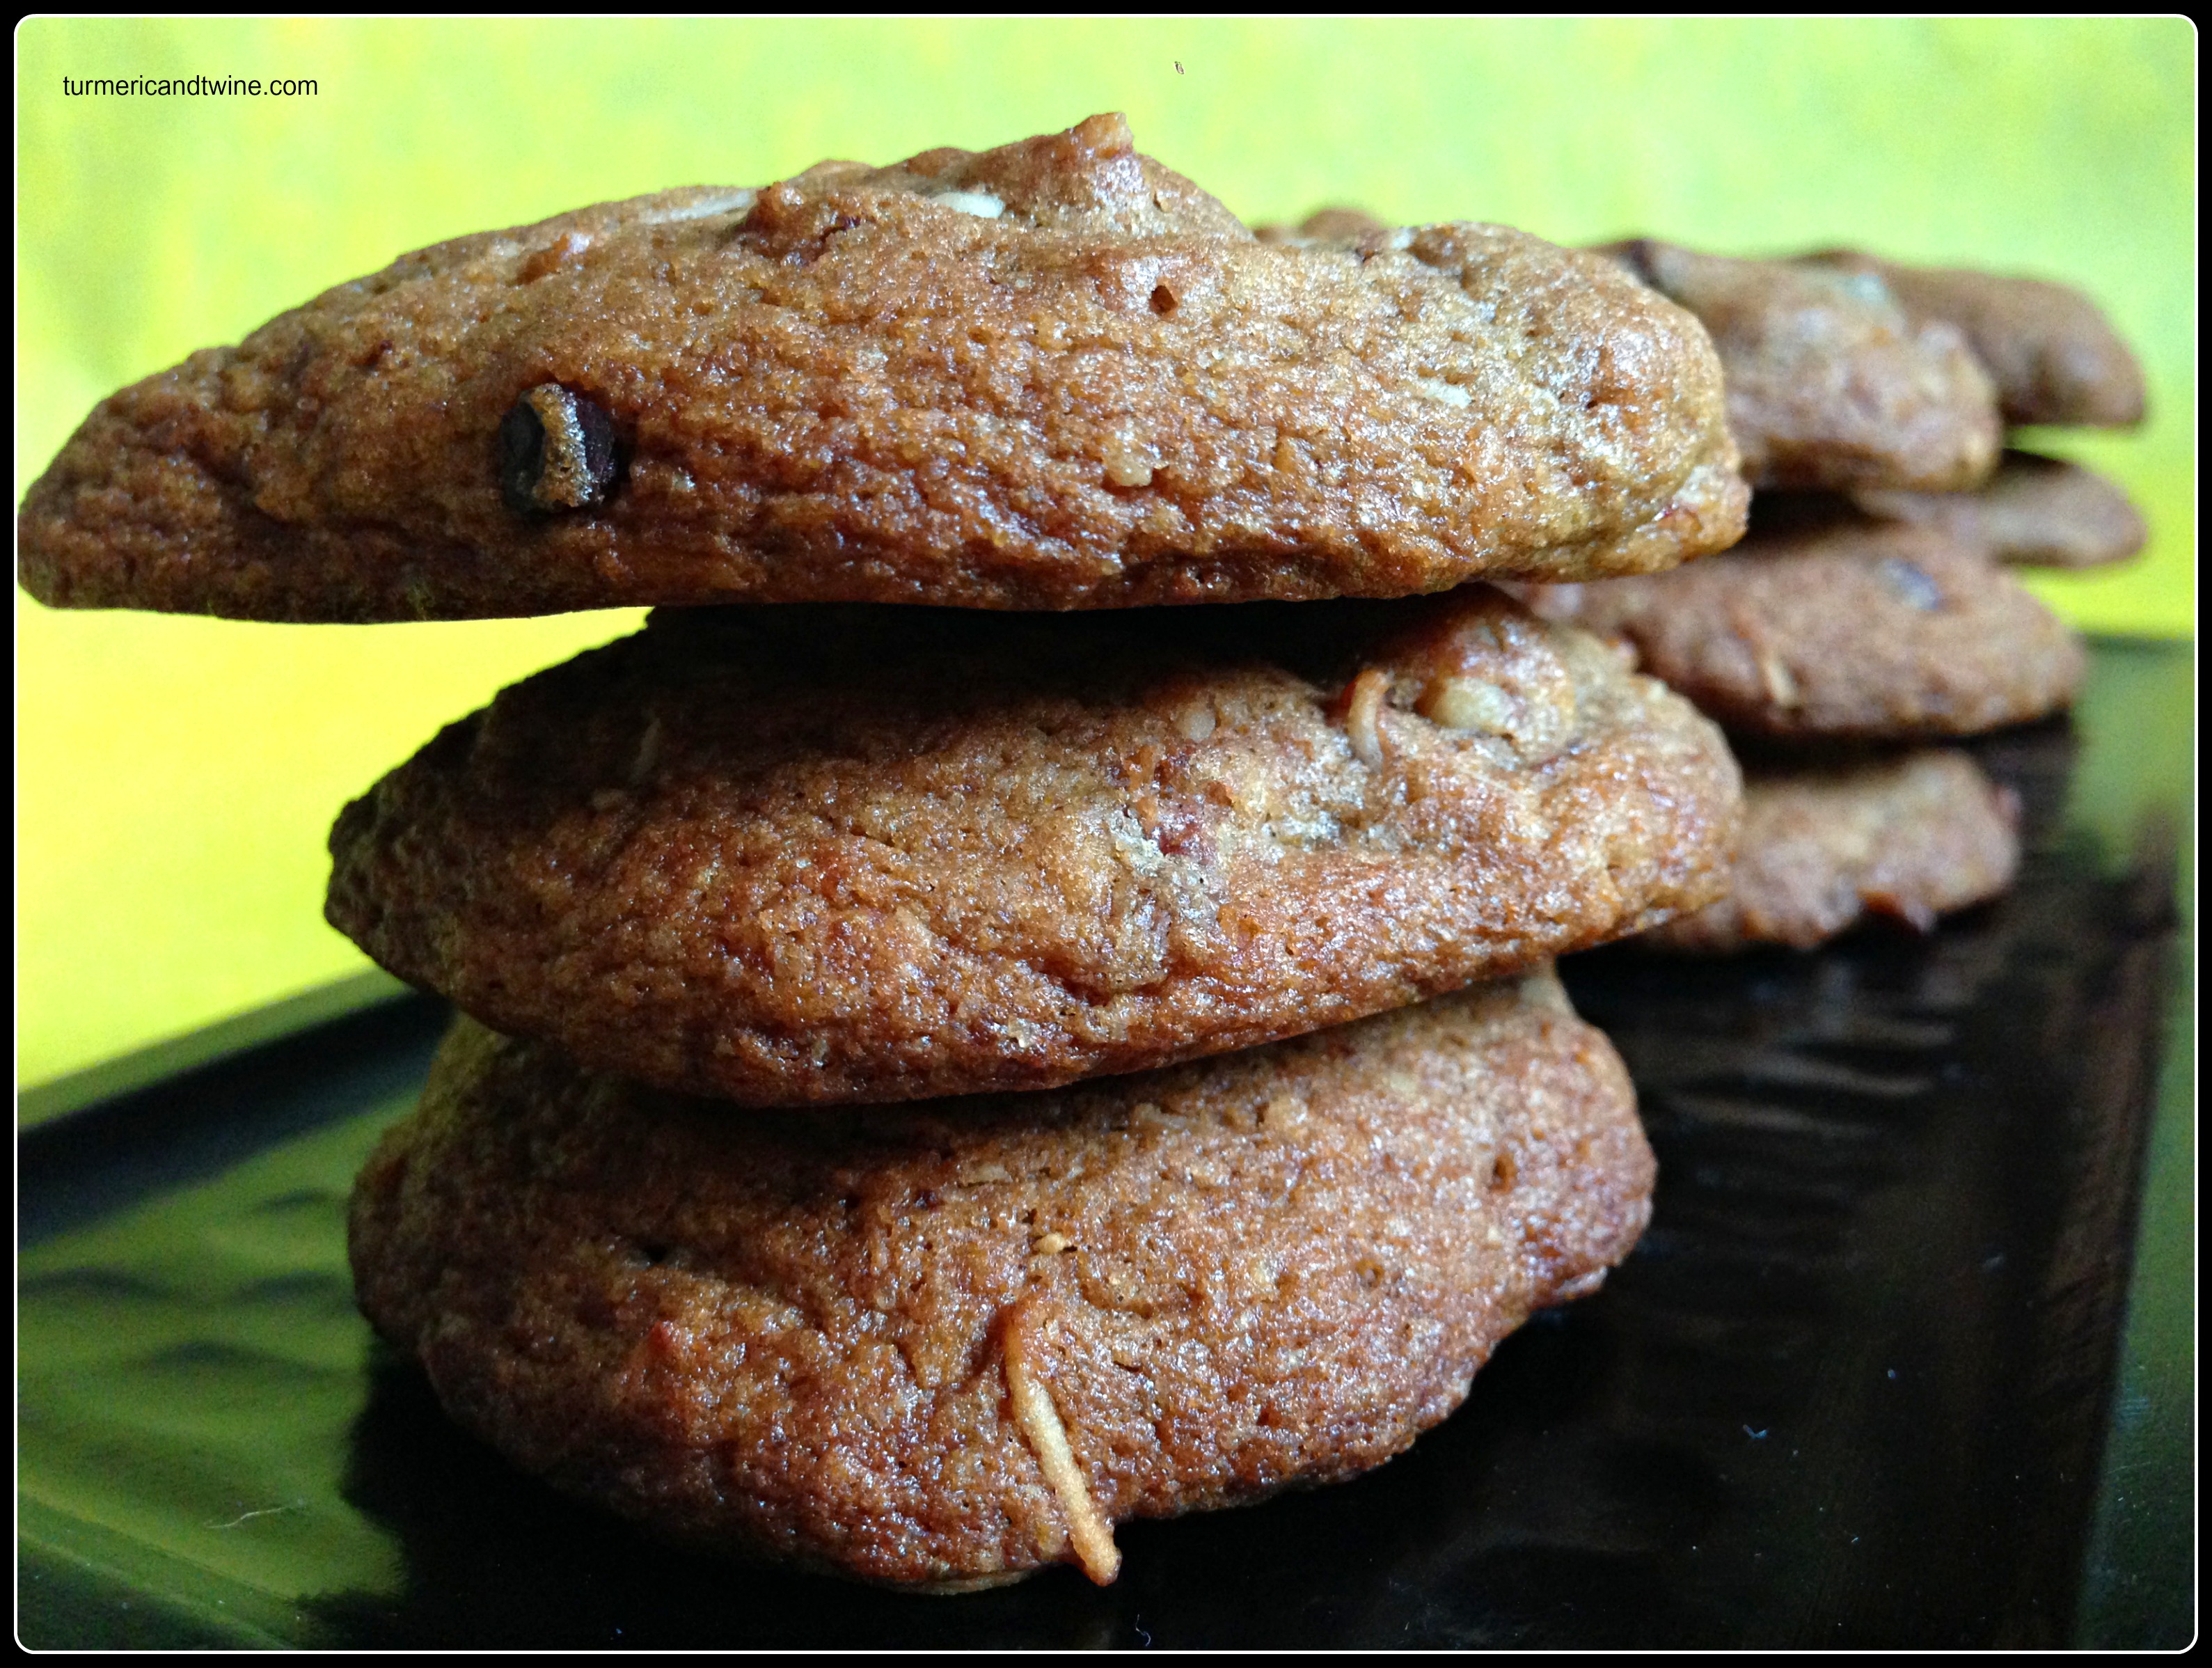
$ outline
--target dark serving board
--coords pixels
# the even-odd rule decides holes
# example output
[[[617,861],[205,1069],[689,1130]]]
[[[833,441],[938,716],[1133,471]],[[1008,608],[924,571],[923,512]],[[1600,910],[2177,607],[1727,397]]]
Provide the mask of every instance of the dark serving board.
[[[1821,953],[1688,964],[1612,949],[1565,968],[1581,1009],[1613,1034],[1635,1073],[1662,1171],[1653,1227],[1606,1289],[1507,1340],[1456,1417],[1369,1477],[1250,1508],[1122,1528],[1123,1577],[1104,1591],[1060,1568],[1015,1588],[958,1598],[914,1598],[671,1553],[539,1488],[446,1424],[418,1376],[377,1345],[352,1308],[342,1243],[345,1192],[374,1135],[408,1107],[444,1017],[427,998],[383,999],[237,1051],[201,1041],[106,1077],[106,1098],[40,1123],[19,1137],[19,1638],[30,1646],[246,1644],[444,1646],[1364,1646],[2182,1644],[2194,1633],[2192,1153],[2189,967],[2174,946],[2176,859],[2188,875],[2192,659],[2186,647],[2103,642],[2077,718],[1984,741],[1983,756],[2027,801],[2032,849],[2016,893],[1923,940],[1871,930]]]

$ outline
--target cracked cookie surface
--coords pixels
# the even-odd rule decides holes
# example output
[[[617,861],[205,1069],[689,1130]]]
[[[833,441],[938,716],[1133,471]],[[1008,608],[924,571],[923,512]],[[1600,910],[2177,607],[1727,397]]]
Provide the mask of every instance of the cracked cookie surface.
[[[1350,1020],[1637,929],[1715,897],[1733,835],[1739,776],[1718,732],[1681,699],[1583,633],[1540,624],[1486,586],[1439,598],[1028,617],[867,606],[661,611],[642,632],[522,682],[447,730],[338,818],[328,917],[384,965],[506,1032],[555,1039],[589,1066],[755,1105],[883,1100],[1056,1084],[1241,1047]]]
[[[1598,259],[1497,226],[1454,222],[1325,249],[1265,246],[1200,188],[1137,152],[1119,116],[984,152],[934,149],[885,169],[827,162],[774,186],[666,192],[428,247],[103,401],[29,493],[18,519],[21,581],[42,601],[306,622],[492,616],[631,605],[824,600],[1043,609],[1424,593],[1492,573],[1560,579],[1657,569],[1734,542],[1746,513],[1711,345],[1694,320]]]
[[[1455,1409],[1493,1346],[1536,1308],[1588,1292],[1628,1252],[1648,1220],[1654,1167],[1620,1059],[1545,971],[1253,1051],[1037,1094],[824,1112],[741,1114],[580,1071],[557,1051],[458,1022],[414,1115],[386,1135],[356,1184],[349,1243],[361,1306],[380,1330],[422,1366],[452,1416],[553,1484],[691,1545],[893,1584],[972,1589],[1063,1561],[1111,1579],[1114,1523],[1253,1501],[1288,1485],[1340,1480],[1385,1461]]]

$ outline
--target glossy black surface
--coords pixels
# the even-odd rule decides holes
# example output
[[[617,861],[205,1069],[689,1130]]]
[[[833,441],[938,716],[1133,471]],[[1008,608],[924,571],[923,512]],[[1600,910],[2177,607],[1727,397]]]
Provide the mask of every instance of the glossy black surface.
[[[2193,1628],[2188,1357],[2191,1087],[2179,1035],[2159,1093],[2157,1036],[2189,1015],[2172,928],[2174,854],[2187,850],[2188,661],[2177,649],[2103,644],[2079,721],[1996,738],[1983,751],[2029,801],[2033,851],[2016,893],[1923,940],[1871,931],[1816,954],[1692,964],[1611,950],[1564,969],[1583,1012],[1611,1032],[1635,1073],[1662,1172],[1653,1229],[1603,1294],[1536,1321],[1499,1349],[1461,1413],[1401,1459],[1356,1483],[1185,1520],[1123,1527],[1124,1576],[1103,1591],[1061,1569],[1012,1589],[954,1599],[911,1598],[666,1552],[522,1478],[445,1423],[417,1375],[375,1347],[351,1308],[341,1232],[345,1188],[376,1131],[404,1111],[440,1024],[427,1001],[382,1006],[54,1121],[21,1137],[20,1635],[29,1644],[1324,1646],[2182,1643]],[[2145,1143],[2154,1152],[2133,1302],[2128,1284]]]

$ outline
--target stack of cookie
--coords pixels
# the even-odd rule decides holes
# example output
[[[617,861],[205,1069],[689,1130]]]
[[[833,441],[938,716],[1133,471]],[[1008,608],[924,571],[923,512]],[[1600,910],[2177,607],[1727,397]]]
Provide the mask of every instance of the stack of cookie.
[[[2075,636],[2007,571],[2008,563],[2085,568],[2128,559],[2145,541],[2142,520],[2117,487],[2081,467],[2001,447],[2006,424],[2134,424],[2144,412],[2141,368],[2094,305],[2073,290],[2036,280],[1894,265],[1844,250],[1773,262],[1716,257],[1646,239],[1600,252],[1698,316],[1711,333],[1726,374],[1729,422],[1755,492],[1750,537],[1724,555],[1673,575],[1515,589],[1541,616],[1603,634],[1729,728],[1747,760],[1745,824],[1731,898],[1650,934],[1660,947],[1715,952],[1762,942],[1814,947],[1875,912],[1927,929],[1941,914],[1992,898],[2008,887],[2018,861],[2015,803],[1965,752],[1925,745],[2045,716],[2071,702],[2084,667]],[[1357,210],[1331,209],[1261,237],[1321,247],[1376,236],[1380,224]]]
[[[1653,1170],[1617,1056],[1568,1010],[1548,959],[1707,905],[1722,893],[1739,808],[1737,769],[1711,721],[1593,637],[1522,611],[1480,576],[1571,581],[1657,570],[1733,542],[1746,510],[1713,348],[1693,318],[1601,259],[1487,225],[1385,232],[1340,247],[1268,247],[1108,118],[985,154],[938,149],[885,170],[833,162],[763,190],[668,192],[427,249],[106,401],[30,495],[19,523],[26,585],[48,602],[349,621],[657,604],[643,631],[527,680],[446,731],[338,819],[328,915],[383,964],[463,1009],[414,1117],[386,1136],[356,1189],[351,1241],[362,1305],[464,1423],[557,1485],[682,1541],[905,1585],[986,1586],[1059,1561],[1111,1578],[1116,1521],[1232,1503],[1379,1464],[1453,1409],[1495,1342],[1533,1310],[1593,1288],[1646,1221]]]
[[[1992,898],[2008,887],[2017,865],[2016,803],[1965,752],[1925,746],[2045,716],[2070,703],[2084,667],[2076,637],[2007,571],[2015,563],[2082,568],[2130,558],[2144,543],[2143,520],[2115,485],[2078,466],[1999,447],[2006,424],[2134,424],[2144,413],[2141,367],[2094,305],[2075,291],[2033,279],[1895,265],[1844,250],[1773,262],[1722,259],[1645,240],[1612,252],[1632,271],[1698,314],[1712,332],[1728,375],[1729,420],[1756,491],[1752,536],[1725,557],[1669,581],[1570,587],[1537,603],[1548,618],[1575,621],[1634,643],[1644,666],[1758,746],[1732,897],[1650,935],[1660,947],[1713,952],[1763,941],[1809,947],[1872,912],[1927,929],[1941,914]]]

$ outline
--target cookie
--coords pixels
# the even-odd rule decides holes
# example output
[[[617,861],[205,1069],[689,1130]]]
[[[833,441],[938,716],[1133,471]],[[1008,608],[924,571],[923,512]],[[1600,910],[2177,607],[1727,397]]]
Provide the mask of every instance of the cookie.
[[[2018,863],[2018,802],[2012,794],[1991,782],[1967,754],[1948,750],[1921,752],[1844,769],[1752,774],[1747,782],[1745,819],[1730,896],[1703,910],[1663,924],[1639,941],[1662,949],[1721,953],[1762,942],[1812,948],[1871,915],[1899,919],[1925,933],[1941,915],[1995,898],[2008,889]]]
[[[1202,190],[1135,151],[1121,117],[984,152],[934,149],[885,169],[828,162],[769,188],[667,192],[426,248],[104,401],[28,495],[18,523],[22,581],[42,601],[306,622],[493,616],[629,605],[838,600],[1052,609],[1435,591],[1487,573],[1569,578],[1659,569],[1735,541],[1745,511],[1711,348],[1694,320],[1593,258],[1502,228],[1460,222],[1406,231],[1362,250],[1266,247]]]
[[[1953,492],[1974,488],[1994,469],[2002,440],[1995,391],[1960,331],[1947,323],[1908,318],[1876,277],[1826,265],[1719,258],[1649,239],[1610,246],[1603,252],[1698,317],[1712,336],[1726,375],[1728,422],[1741,450],[1743,472],[1756,488],[1843,490],[1868,487]]]
[[[2077,464],[2008,450],[1996,475],[1984,487],[1971,494],[1924,494],[1868,490],[1852,495],[1856,508],[1874,519],[1905,522],[1929,528],[1956,542],[1982,549],[1998,560],[2021,564],[2082,569],[2124,562],[2139,553],[2148,539],[2143,517],[2117,484]]]
[[[1254,236],[1263,242],[1288,246],[1352,245],[1387,236],[1393,228],[1361,209],[1346,206],[1330,206],[1316,211],[1295,227],[1277,223],[1254,226]]]
[[[1758,535],[1731,551],[1666,576],[1521,591],[1538,613],[1632,643],[1642,665],[1732,730],[1768,737],[1896,739],[1969,734],[2049,715],[2070,703],[2085,670],[2081,647],[2067,626],[1984,553],[1922,527],[1844,523],[1800,532]]]
[[[442,734],[338,818],[327,916],[379,961],[505,1032],[555,1039],[585,1063],[670,1088],[758,1105],[875,1101],[1048,1086],[1261,1043],[1388,1008],[1649,925],[1717,897],[1732,837],[1739,780],[1721,735],[1687,704],[1582,633],[1545,626],[1480,586],[1445,598],[1034,617],[857,606],[658,612],[643,632],[525,681]]]
[[[554,1050],[458,1024],[413,1117],[387,1134],[355,1187],[349,1247],[361,1306],[382,1334],[420,1362],[454,1419],[553,1485],[692,1545],[888,1583],[972,1588],[1065,1561],[1104,1582],[1116,1571],[1115,1523],[1253,1501],[1289,1485],[1344,1479],[1393,1457],[1456,1408],[1490,1350],[1534,1310],[1591,1290],[1633,1245],[1648,1217],[1654,1169],[1620,1059],[1547,975],[1496,984],[1269,1048],[1043,1094],[836,1112],[744,1116],[580,1071]]]
[[[1876,276],[1917,324],[1942,323],[1961,330],[1995,382],[2003,417],[2012,423],[2123,426],[2139,423],[2145,415],[2146,396],[2142,366],[2099,307],[2079,290],[2056,283],[1968,270],[1905,265],[1850,250],[1831,250],[1802,259],[1803,266]]]

